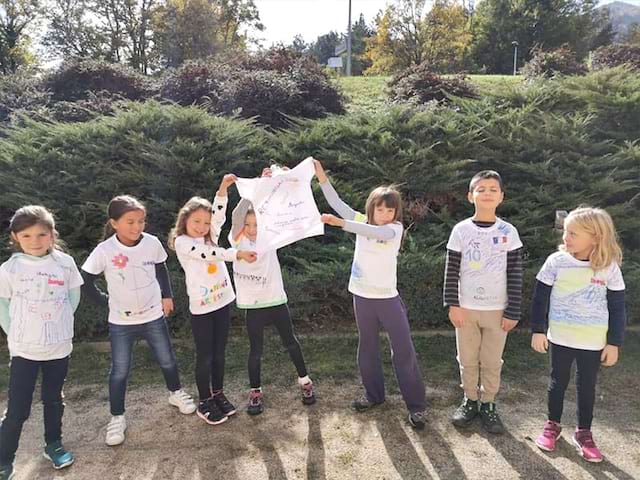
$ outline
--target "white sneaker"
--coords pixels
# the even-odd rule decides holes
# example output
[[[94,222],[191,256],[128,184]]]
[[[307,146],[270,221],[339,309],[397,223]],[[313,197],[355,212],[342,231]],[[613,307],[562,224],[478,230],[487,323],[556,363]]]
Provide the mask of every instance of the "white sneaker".
[[[171,392],[168,399],[170,404],[177,407],[182,414],[191,414],[196,411],[197,407],[192,397],[185,392],[181,389],[176,391]]]
[[[106,444],[110,446],[114,446],[119,445],[123,443],[125,439],[125,431],[127,427],[126,420],[124,415],[111,416],[112,417],[107,427],[106,440]]]

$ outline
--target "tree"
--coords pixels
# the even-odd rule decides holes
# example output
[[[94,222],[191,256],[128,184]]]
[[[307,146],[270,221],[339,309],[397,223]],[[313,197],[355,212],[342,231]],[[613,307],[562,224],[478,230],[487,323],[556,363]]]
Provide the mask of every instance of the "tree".
[[[44,16],[49,20],[48,29],[42,40],[43,45],[49,49],[49,53],[55,56],[60,56],[66,59],[70,58],[104,58],[108,56],[108,43],[107,38],[92,21],[87,0],[53,0]]]
[[[259,12],[253,0],[210,0],[218,14],[220,24],[220,28],[218,34],[219,39],[225,49],[229,49],[244,50],[249,39],[248,30],[253,28],[259,31],[264,31],[264,26],[260,21]],[[246,30],[244,32],[240,31],[243,26]]]
[[[371,66],[372,63],[366,54],[367,44],[367,40],[373,36],[375,32],[367,25],[363,14],[360,14],[359,19],[352,25],[352,75],[360,75]]]
[[[379,12],[375,20],[375,34],[366,40],[366,56],[372,65],[365,71],[365,75],[387,75],[394,71],[396,67],[395,48],[391,27],[393,20],[393,11],[391,7],[387,7],[384,11]]]
[[[317,37],[316,41],[310,45],[309,49],[311,53],[316,59],[316,61],[320,64],[326,65],[329,58],[335,56],[335,48],[340,44],[340,36],[336,31],[332,31],[327,34]]]
[[[4,73],[13,73],[22,65],[32,62],[32,59],[28,49],[30,43],[30,39],[26,32],[27,28],[36,21],[40,6],[38,0],[0,0],[0,70]]]
[[[153,18],[154,45],[162,64],[171,67],[177,67],[187,60],[200,59],[213,56],[222,48],[218,35],[220,24],[216,9],[208,0],[168,0],[166,4],[159,7],[154,11]]]
[[[469,27],[469,20],[467,11],[460,2],[453,0],[436,0],[432,8],[428,13],[425,20],[424,58],[433,70],[443,73],[458,71],[462,70],[465,59],[465,54],[471,43],[472,37]]]
[[[296,34],[290,47],[294,50],[301,53],[306,53],[309,49],[311,45],[306,43],[302,35],[300,34]]]
[[[404,68],[414,64],[418,65],[422,63],[424,59],[424,47],[426,32],[426,27],[423,20],[423,16],[426,0],[397,0],[392,10],[395,14],[391,27],[392,36],[395,40],[395,54],[398,58],[399,62]]]

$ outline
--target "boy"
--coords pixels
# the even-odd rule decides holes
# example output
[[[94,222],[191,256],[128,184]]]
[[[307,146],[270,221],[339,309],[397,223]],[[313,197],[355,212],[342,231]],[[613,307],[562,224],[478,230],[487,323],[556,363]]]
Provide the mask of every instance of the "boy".
[[[490,433],[504,433],[504,427],[496,410],[495,397],[499,389],[502,364],[502,356],[508,332],[516,326],[520,318],[522,289],[522,245],[517,230],[513,226],[496,216],[496,210],[504,198],[503,184],[500,175],[496,171],[486,170],[478,173],[470,181],[468,199],[475,207],[474,216],[454,225],[447,247],[444,289],[444,305],[449,307],[449,317],[456,330],[457,357],[464,396],[463,402],[453,414],[452,423],[460,427],[467,427],[479,414],[483,427]]]

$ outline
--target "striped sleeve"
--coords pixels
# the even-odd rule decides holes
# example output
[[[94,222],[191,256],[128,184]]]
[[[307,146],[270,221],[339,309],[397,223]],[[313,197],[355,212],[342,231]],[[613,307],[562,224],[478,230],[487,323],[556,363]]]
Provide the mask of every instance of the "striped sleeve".
[[[512,320],[519,321],[521,317],[522,295],[523,273],[523,247],[507,252],[507,306],[504,312],[504,317]]]
[[[444,286],[443,288],[444,306],[459,306],[459,282],[462,253],[453,250],[447,249],[447,253],[445,269]]]

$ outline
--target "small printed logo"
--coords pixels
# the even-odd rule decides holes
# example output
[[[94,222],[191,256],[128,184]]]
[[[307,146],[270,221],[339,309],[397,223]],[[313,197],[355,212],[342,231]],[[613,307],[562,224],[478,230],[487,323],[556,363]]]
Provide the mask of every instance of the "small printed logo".
[[[494,245],[503,244],[507,243],[508,239],[508,237],[506,236],[499,236],[497,237],[493,237],[493,243]]]
[[[60,286],[64,286],[64,280],[61,280],[53,278],[49,278],[48,280],[48,284],[51,285]]]
[[[599,279],[595,277],[592,277],[590,283],[591,281],[591,284],[602,286],[606,286],[606,284],[605,280]]]
[[[125,268],[129,260],[129,258],[125,255],[121,253],[120,253],[112,259],[112,263],[114,267],[121,269]]]

